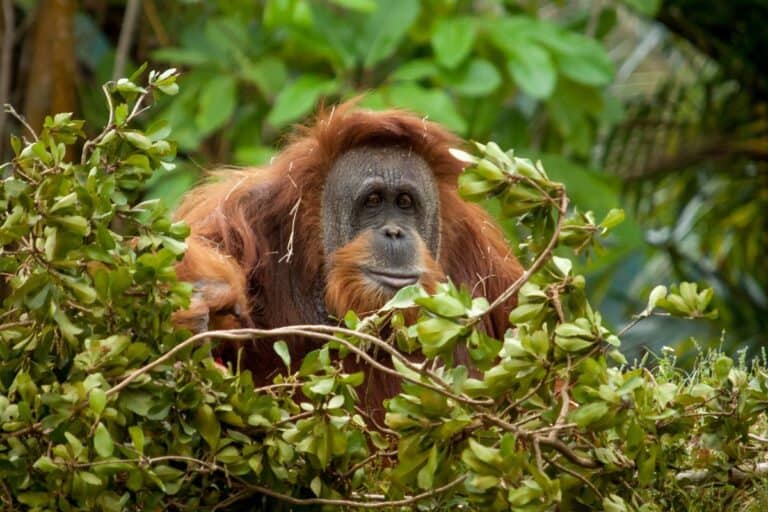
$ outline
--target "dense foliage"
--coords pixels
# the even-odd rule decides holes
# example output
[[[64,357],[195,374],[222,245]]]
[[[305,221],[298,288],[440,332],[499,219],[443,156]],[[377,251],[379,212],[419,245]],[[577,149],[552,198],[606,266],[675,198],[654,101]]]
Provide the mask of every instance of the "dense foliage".
[[[765,67],[757,57],[765,45],[766,8],[761,0],[608,0],[604,1],[310,0],[113,0],[109,2],[2,0],[0,15],[0,103],[13,103],[37,131],[48,112],[71,112],[86,120],[86,131],[107,123],[99,84],[131,72],[141,61],[183,70],[181,94],[172,101],[163,100],[151,116],[168,120],[179,148],[176,168],[146,183],[147,197],[163,197],[168,207],[201,176],[201,169],[220,164],[259,164],[269,159],[291,123],[303,119],[320,99],[329,103],[363,94],[366,106],[405,107],[445,124],[469,139],[491,140],[542,161],[553,179],[565,183],[574,202],[600,216],[621,204],[630,205],[626,221],[613,232],[611,253],[575,265],[591,279],[590,299],[603,310],[606,323],[614,328],[643,304],[636,299],[650,291],[656,281],[704,280],[714,287],[720,316],[717,324],[652,319],[624,339],[627,350],[644,351],[643,330],[664,329],[681,355],[691,334],[704,344],[718,344],[722,327],[728,328],[724,348],[761,347],[768,315],[768,288],[760,260],[767,242],[765,220]],[[15,120],[0,111],[0,159],[12,156],[6,133],[22,129]],[[513,222],[504,224],[512,240],[518,235]]]
[[[613,511],[686,509],[732,503],[763,510],[768,372],[718,353],[703,356],[693,373],[681,373],[670,354],[630,366],[618,349],[620,336],[637,323],[658,313],[693,318],[709,316],[712,291],[689,283],[654,289],[645,308],[621,332],[611,332],[585,298],[585,278],[574,273],[568,251],[588,252],[623,215],[612,210],[598,223],[592,214],[569,209],[565,187],[549,179],[542,166],[501,151],[496,144],[478,145],[479,157],[456,151],[469,165],[459,184],[467,199],[493,197],[503,215],[517,219],[527,236],[521,249],[528,270],[506,294],[518,294],[520,305],[509,314],[512,327],[501,341],[474,329],[479,318],[495,305],[446,283],[432,297],[416,286],[404,289],[374,316],[361,319],[348,313],[344,327],[310,326],[206,333],[190,337],[171,328],[170,313],[188,301],[190,286],[176,282],[172,265],[183,252],[186,229],[167,220],[158,202],[141,202],[139,188],[154,172],[167,172],[174,149],[163,123],[138,131],[133,122],[154,95],[177,92],[174,71],[150,74],[146,85],[123,79],[106,85],[110,120],[98,137],[82,141],[82,123],[63,113],[47,119],[42,131],[13,139],[15,157],[4,165],[0,190],[0,269],[3,279],[0,333],[0,501],[4,510],[247,510],[294,505],[340,508],[507,510],[600,509]],[[314,337],[322,341],[293,374],[287,372],[268,386],[255,389],[249,372],[217,365],[210,354],[216,339],[246,342],[291,335]],[[403,378],[403,392],[389,401],[383,426],[355,406],[363,374],[343,371],[338,356],[349,355]],[[454,364],[452,353],[458,344],[468,347],[472,368]],[[419,307],[418,322],[405,326],[400,309]],[[291,346],[279,340],[273,347],[290,368]],[[391,337],[381,339],[381,325],[393,325]],[[420,354],[421,364],[407,355]]]

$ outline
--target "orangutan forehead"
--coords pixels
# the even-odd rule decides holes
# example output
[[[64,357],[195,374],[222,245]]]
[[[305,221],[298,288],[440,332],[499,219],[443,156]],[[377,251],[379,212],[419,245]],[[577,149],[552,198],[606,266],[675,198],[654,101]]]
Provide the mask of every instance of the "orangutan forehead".
[[[364,146],[351,149],[343,154],[334,162],[328,177],[328,181],[352,184],[357,184],[363,189],[368,181],[376,181],[391,187],[397,186],[405,182],[420,188],[424,187],[431,188],[434,183],[434,176],[428,164],[420,155],[406,148],[395,146]]]

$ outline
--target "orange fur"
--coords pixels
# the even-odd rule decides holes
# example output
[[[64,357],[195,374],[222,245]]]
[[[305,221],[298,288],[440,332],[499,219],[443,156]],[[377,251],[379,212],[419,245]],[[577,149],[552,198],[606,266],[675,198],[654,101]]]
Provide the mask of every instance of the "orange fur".
[[[361,270],[365,264],[375,260],[375,255],[371,252],[370,241],[373,231],[368,230],[357,237],[351,242],[339,249],[329,257],[325,301],[329,313],[340,319],[347,311],[352,310],[361,315],[373,313],[387,302],[392,296],[365,277]],[[431,256],[421,237],[414,237],[418,245],[419,261],[418,263],[422,270],[420,284],[430,291],[434,290],[435,284],[444,278],[443,273],[438,264]]]
[[[201,186],[187,195],[176,216],[189,222],[192,232],[187,253],[176,269],[181,278],[192,282],[226,282],[232,293],[215,295],[207,305],[213,318],[219,311],[225,318],[236,304],[247,309],[243,319],[257,327],[270,328],[294,324],[328,322],[327,312],[342,316],[348,307],[364,312],[379,308],[388,297],[380,296],[355,270],[371,254],[365,237],[360,237],[331,255],[324,254],[321,238],[321,192],[333,162],[347,150],[360,146],[394,145],[406,148],[421,156],[433,171],[438,184],[441,213],[441,245],[436,261],[422,250],[428,271],[424,284],[431,285],[438,277],[447,276],[457,285],[464,284],[477,295],[493,300],[523,272],[501,233],[487,213],[478,206],[463,202],[456,193],[457,179],[464,165],[447,151],[463,142],[436,124],[402,111],[375,112],[357,109],[352,102],[321,112],[313,125],[299,127],[271,164],[259,169],[217,172],[218,181]],[[244,365],[254,371],[257,381],[268,380],[282,365],[268,342],[260,341],[247,348]],[[498,308],[484,319],[486,333],[501,338],[508,326],[507,314],[515,299]],[[290,340],[294,362],[317,344],[305,340]],[[189,312],[186,320],[195,319],[195,312]]]

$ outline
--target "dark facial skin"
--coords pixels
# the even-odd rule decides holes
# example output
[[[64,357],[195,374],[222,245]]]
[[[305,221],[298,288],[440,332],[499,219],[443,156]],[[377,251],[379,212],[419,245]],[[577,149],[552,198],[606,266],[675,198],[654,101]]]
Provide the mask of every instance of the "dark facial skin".
[[[344,153],[333,165],[325,185],[322,198],[323,242],[325,254],[329,255],[370,229],[372,261],[361,261],[361,269],[371,280],[384,287],[397,289],[417,281],[422,271],[418,251],[420,238],[435,260],[439,249],[439,207],[437,187],[432,171],[422,158],[406,149],[395,147],[359,147]]]

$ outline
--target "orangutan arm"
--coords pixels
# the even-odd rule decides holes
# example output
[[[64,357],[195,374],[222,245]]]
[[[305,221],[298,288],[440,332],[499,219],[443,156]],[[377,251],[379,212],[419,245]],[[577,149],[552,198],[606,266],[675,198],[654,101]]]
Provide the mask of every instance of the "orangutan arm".
[[[187,240],[188,248],[183,260],[177,265],[176,269],[179,279],[193,283],[195,290],[188,309],[175,312],[173,319],[177,327],[190,329],[194,332],[202,332],[215,329],[231,329],[251,326],[249,315],[250,306],[246,291],[246,277],[244,271],[235,259],[219,251],[213,244],[193,235]]]

